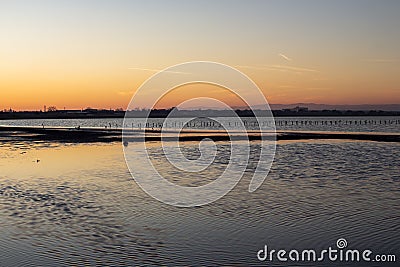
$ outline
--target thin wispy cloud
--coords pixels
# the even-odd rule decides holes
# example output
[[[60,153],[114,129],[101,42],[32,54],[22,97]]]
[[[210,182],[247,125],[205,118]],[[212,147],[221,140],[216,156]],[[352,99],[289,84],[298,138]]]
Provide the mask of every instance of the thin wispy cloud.
[[[240,68],[252,69],[257,70],[264,70],[267,68],[263,67],[255,66],[241,65],[237,65],[233,67]]]
[[[118,91],[117,94],[123,96],[129,95],[133,95],[134,91],[132,90],[128,90],[130,91]]]
[[[298,89],[302,90],[317,91],[322,91],[329,90],[332,88],[326,87],[304,87],[296,85],[281,85],[277,87],[279,88],[286,89]]]
[[[289,89],[298,88],[298,86],[290,85],[281,85],[277,87],[280,88],[286,88],[284,89],[288,88]]]
[[[186,72],[170,71],[158,69],[142,68],[131,67],[127,69],[134,70],[144,71],[153,72],[161,72],[161,71],[166,73],[179,74],[191,74]]]
[[[320,72],[319,70],[308,68],[295,66],[277,65],[273,65],[253,66],[247,66],[239,65],[235,67],[241,68],[245,68],[259,70],[268,70],[286,72],[291,72],[300,74],[303,73],[316,73]]]
[[[316,91],[322,91],[331,90],[331,88],[329,87],[308,87],[304,88],[305,90]]]
[[[319,72],[318,70],[309,68],[295,66],[277,65],[265,65],[265,67],[272,69],[288,71],[298,72],[302,73],[303,72]]]
[[[366,61],[364,62],[375,63],[395,63],[400,61],[397,59],[367,59],[363,61]]]
[[[278,55],[287,61],[292,61],[292,59],[285,55],[281,53],[278,54]]]

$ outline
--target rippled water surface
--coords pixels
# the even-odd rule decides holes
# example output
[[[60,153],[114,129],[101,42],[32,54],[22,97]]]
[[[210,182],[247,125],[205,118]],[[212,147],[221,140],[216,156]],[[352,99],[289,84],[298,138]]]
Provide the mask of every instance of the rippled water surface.
[[[400,144],[394,143],[358,142],[348,141],[292,141],[278,143],[276,156],[271,172],[261,188],[253,193],[247,191],[254,165],[251,161],[242,180],[235,189],[217,202],[197,208],[177,208],[163,204],[146,195],[132,180],[125,163],[120,143],[100,144],[62,144],[11,142],[0,143],[0,266],[80,266],[84,265],[129,266],[267,266],[271,264],[258,262],[256,254],[266,244],[273,248],[297,249],[312,248],[321,250],[335,245],[337,238],[346,238],[350,247],[361,249],[370,249],[377,253],[399,255],[400,243]],[[149,153],[159,169],[175,182],[196,186],[214,179],[227,163],[229,153],[219,153],[217,162],[205,172],[198,175],[182,175],[159,158],[161,147],[157,142],[148,146]],[[182,148],[188,157],[198,157],[198,144],[187,142]],[[336,263],[322,262],[317,266],[361,266],[361,263]],[[229,143],[221,142],[216,144],[220,152],[229,149]],[[399,266],[387,263],[380,265],[369,264],[365,266]],[[258,151],[258,143],[254,141],[250,149]],[[274,262],[274,266],[288,266]],[[297,263],[289,266],[302,265]]]

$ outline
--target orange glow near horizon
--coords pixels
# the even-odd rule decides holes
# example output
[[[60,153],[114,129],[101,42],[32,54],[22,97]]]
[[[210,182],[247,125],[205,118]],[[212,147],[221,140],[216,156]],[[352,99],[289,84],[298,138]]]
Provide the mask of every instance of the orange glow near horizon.
[[[35,73],[19,70],[5,70],[6,75],[1,78],[1,109],[28,110],[41,110],[45,106],[55,106],[59,109],[82,109],[87,107],[111,109],[121,108],[125,110],[136,89],[148,78],[153,74],[152,72],[129,70],[128,68],[116,70],[111,68],[100,69],[86,70],[69,73],[58,70],[39,71]],[[393,104],[400,103],[400,96],[395,83],[385,83],[381,86],[378,81],[365,81],[356,83],[347,77],[326,79],[327,74],[315,73],[296,73],[272,70],[256,70],[237,67],[243,72],[253,79],[263,92],[270,104],[316,103],[333,104]],[[158,107],[166,108],[176,106],[181,102],[191,97],[205,96],[217,98],[232,106],[242,106],[237,100],[222,89],[211,88],[205,84],[201,84],[190,90],[177,89],[168,97],[158,104]]]
[[[23,72],[15,73],[1,78],[1,97],[0,108],[18,110],[41,110],[45,106],[55,106],[59,109],[82,109],[87,107],[111,109],[126,108],[135,91],[152,73],[126,70],[116,73],[110,70],[110,73],[95,73],[88,72],[77,75],[72,74],[64,76],[59,73],[44,72],[35,74]],[[331,104],[393,104],[400,103],[400,96],[395,84],[380,85],[364,82],[360,85],[353,82],[340,80],[320,80],[302,75],[294,75],[290,73],[279,73],[264,71],[256,71],[252,73],[246,69],[240,69],[253,79],[261,89],[270,104],[316,103]],[[192,97],[214,97],[232,106],[243,106],[238,100],[223,89],[210,88],[202,83],[191,90],[176,89],[156,106],[166,108],[179,105],[180,102]]]
[[[202,83],[198,83],[196,84],[190,84],[178,87],[172,90],[161,98],[156,104],[154,108],[158,109],[176,107],[188,100],[192,100],[190,106],[183,104],[181,108],[201,108],[208,104],[208,107],[223,108],[224,106],[216,102],[213,104],[198,98],[211,98],[226,104],[232,108],[237,107],[247,107],[246,103],[239,97],[227,89],[214,85]]]
[[[42,110],[44,105],[48,106],[55,106],[59,109],[83,109],[87,107],[111,109],[121,108],[125,109],[137,88],[155,72],[135,70],[113,66],[108,67],[93,63],[90,67],[81,67],[74,70],[65,67],[53,68],[44,68],[35,70],[20,68],[6,68],[0,64],[3,75],[1,79],[1,96],[0,109],[29,110]],[[304,71],[293,69],[287,64],[276,68],[252,68],[237,66],[238,69],[253,79],[263,92],[270,104],[316,103],[331,104],[393,104],[400,103],[400,95],[397,87],[400,83],[395,80],[379,82],[385,78],[371,72],[370,77],[365,77],[368,73],[362,73],[357,77],[351,77],[333,70],[329,73],[324,71]],[[243,106],[231,96],[216,88],[212,90],[202,83],[192,90],[177,90],[169,97],[157,105],[164,108],[178,106],[179,102],[199,95],[192,92],[202,92],[200,96],[216,97],[232,106]]]

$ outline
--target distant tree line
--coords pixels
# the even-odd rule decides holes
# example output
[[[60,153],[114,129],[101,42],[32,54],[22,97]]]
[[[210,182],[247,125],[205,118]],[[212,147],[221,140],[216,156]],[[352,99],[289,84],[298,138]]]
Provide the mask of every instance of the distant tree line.
[[[135,118],[151,117],[152,118],[164,118],[168,116],[177,117],[230,117],[233,115],[232,111],[224,110],[179,110],[175,108],[167,109],[155,109],[151,110],[141,109],[137,109],[128,111],[124,111],[122,108],[113,110],[87,108],[82,110],[59,110],[54,106],[50,106],[46,112],[38,111],[16,111],[11,109],[0,111],[0,119],[46,119],[91,118],[122,118],[125,116]],[[273,116],[280,117],[312,117],[353,116],[400,116],[400,111],[381,111],[377,110],[365,111],[339,110],[311,110],[299,108],[294,109],[272,110]],[[239,109],[234,111],[239,117],[254,117],[254,111],[259,116],[271,116],[271,111],[254,110],[246,109]]]

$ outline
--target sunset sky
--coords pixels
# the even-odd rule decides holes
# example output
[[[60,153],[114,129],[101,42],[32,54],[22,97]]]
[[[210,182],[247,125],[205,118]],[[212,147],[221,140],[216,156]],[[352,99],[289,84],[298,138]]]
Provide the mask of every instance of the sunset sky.
[[[157,71],[176,64],[195,60],[220,62],[237,68],[256,82],[270,103],[286,103],[307,102],[333,104],[371,104],[400,103],[400,1],[335,0],[329,1],[236,1],[230,0],[190,1],[158,0],[132,1],[70,0],[66,1],[38,0],[34,1],[0,0],[0,109],[33,110],[42,109],[44,105],[70,109],[91,107],[102,108],[126,108],[134,92],[143,82]],[[225,92],[213,89],[209,91],[212,96],[223,98]],[[163,101],[163,106],[175,105],[177,96]]]

